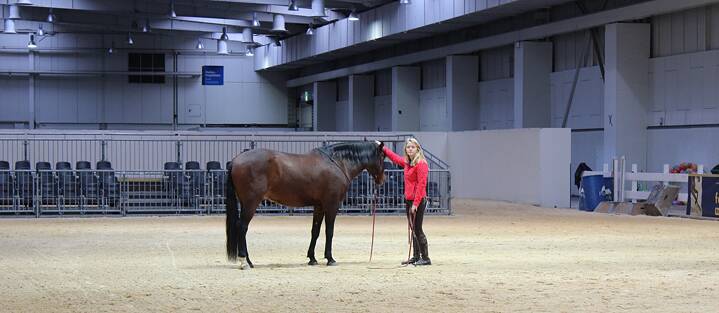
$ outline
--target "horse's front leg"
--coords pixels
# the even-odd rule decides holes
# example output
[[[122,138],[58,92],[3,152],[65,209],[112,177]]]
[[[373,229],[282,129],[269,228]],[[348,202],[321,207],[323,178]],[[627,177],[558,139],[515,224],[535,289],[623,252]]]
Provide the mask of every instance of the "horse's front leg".
[[[315,252],[314,254],[317,239],[318,239],[321,228],[322,221],[324,217],[324,213],[320,206],[315,206],[313,214],[313,221],[311,233],[311,241],[308,249],[307,256],[310,260],[309,259],[308,265],[317,265],[318,263],[315,257]]]
[[[336,264],[336,262],[332,256],[332,243],[334,228],[335,219],[337,214],[338,208],[334,208],[326,211],[326,219],[325,217],[326,232],[325,253],[324,255],[327,260],[327,265],[332,266]]]

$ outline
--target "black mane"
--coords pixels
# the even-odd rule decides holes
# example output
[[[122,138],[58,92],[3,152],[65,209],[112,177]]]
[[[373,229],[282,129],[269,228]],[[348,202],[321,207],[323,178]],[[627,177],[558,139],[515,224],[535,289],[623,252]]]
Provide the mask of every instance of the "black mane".
[[[368,142],[363,141],[359,142],[346,142],[329,145],[314,149],[319,151],[323,154],[334,158],[348,161],[360,165],[367,165],[376,162],[378,158],[380,158],[378,146],[373,142]]]

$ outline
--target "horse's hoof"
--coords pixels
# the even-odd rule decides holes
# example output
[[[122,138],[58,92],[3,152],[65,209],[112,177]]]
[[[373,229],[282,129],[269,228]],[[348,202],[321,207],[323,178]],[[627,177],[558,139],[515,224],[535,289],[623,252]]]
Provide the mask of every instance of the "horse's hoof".
[[[310,260],[308,263],[309,266],[313,266],[318,265],[318,262],[315,260]]]
[[[253,268],[252,267],[251,263],[248,263],[245,258],[240,258],[239,261],[239,269],[241,270],[245,270],[251,268]]]
[[[328,260],[327,265],[328,266],[334,266],[336,265],[336,261],[334,260]]]

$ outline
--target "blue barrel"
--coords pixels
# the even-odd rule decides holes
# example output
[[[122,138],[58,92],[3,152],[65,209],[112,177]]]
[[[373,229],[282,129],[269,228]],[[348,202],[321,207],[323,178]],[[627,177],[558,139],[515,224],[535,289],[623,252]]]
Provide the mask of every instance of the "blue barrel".
[[[611,201],[613,192],[613,177],[608,177],[606,178],[601,175],[589,175],[582,177],[581,184],[583,191],[583,205],[579,207],[581,210],[593,212],[601,201]]]

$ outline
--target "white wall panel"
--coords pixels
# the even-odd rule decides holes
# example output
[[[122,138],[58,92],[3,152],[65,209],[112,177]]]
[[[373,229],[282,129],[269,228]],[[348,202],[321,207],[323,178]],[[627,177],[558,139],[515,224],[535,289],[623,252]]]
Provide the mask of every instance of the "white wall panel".
[[[603,128],[604,84],[601,78],[599,67],[590,67],[581,69],[567,123],[567,127],[576,129]],[[566,110],[574,76],[576,70],[569,70],[567,71],[557,72],[550,74],[551,87],[550,91],[551,97],[551,105],[552,127],[561,127],[562,121]]]
[[[500,80],[486,81],[478,83],[479,93],[479,114],[478,118],[479,122],[479,126],[481,130],[507,129],[513,128],[514,116],[514,84],[513,79],[504,79]]]
[[[349,122],[350,115],[349,100],[344,100],[342,101],[337,101],[336,114],[337,131],[349,131],[350,120]]]
[[[431,89],[438,88],[446,86],[446,58],[439,59],[421,63],[422,73],[422,89]]]
[[[449,127],[446,97],[446,88],[443,87],[439,88],[420,90],[420,131],[446,131]]]
[[[391,131],[392,114],[392,110],[391,105],[392,100],[390,95],[383,95],[374,97],[375,113],[375,128],[379,131]]]
[[[709,51],[651,59],[650,64],[650,95],[649,126],[670,125],[691,125],[719,123],[719,106],[716,102],[719,96],[716,85],[719,80],[719,51]]]

